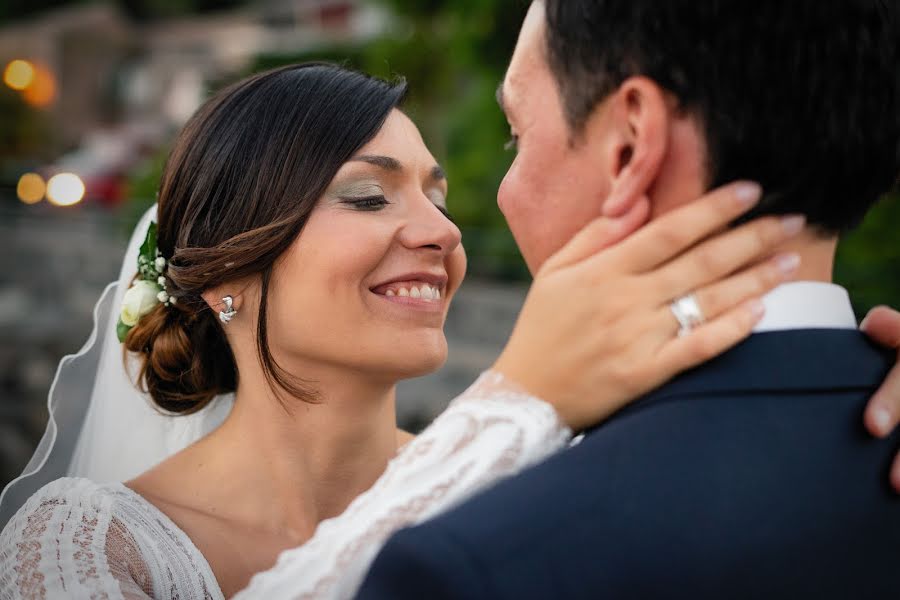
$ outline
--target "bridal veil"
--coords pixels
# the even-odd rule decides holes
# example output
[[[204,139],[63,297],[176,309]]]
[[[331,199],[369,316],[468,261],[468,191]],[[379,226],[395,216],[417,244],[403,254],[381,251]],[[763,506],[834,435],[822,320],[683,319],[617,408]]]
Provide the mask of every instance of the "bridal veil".
[[[8,484],[0,495],[0,530],[29,497],[46,484],[61,477],[83,477],[99,483],[127,481],[218,427],[230,411],[234,396],[221,397],[196,414],[173,416],[162,413],[154,407],[148,395],[139,391],[129,374],[137,372],[136,368],[126,369],[123,348],[116,335],[116,325],[123,296],[136,273],[138,252],[150,222],[156,219],[156,205],[145,213],[132,234],[117,281],[107,286],[95,307],[93,331],[80,351],[61,360],[48,395],[48,424],[36,451],[20,476]]]

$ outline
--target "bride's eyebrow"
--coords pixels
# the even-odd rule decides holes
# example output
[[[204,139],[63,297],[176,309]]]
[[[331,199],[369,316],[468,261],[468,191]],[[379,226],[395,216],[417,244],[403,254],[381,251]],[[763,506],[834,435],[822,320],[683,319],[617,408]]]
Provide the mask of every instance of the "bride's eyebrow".
[[[404,168],[402,163],[396,159],[392,157],[381,155],[359,155],[350,159],[351,162],[364,162],[392,172],[401,172]],[[442,167],[438,165],[434,165],[429,173],[429,177],[432,181],[437,182],[446,180],[446,174]]]

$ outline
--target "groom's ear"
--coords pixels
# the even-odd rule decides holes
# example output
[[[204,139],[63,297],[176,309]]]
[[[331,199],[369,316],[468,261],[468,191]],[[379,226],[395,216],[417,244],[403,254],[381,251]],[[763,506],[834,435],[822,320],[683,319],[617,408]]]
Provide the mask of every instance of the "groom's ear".
[[[605,102],[607,132],[605,150],[608,154],[604,162],[609,170],[610,192],[601,210],[606,217],[617,217],[625,214],[644,198],[648,198],[650,190],[660,171],[668,144],[670,109],[665,92],[653,81],[645,77],[629,77]]]

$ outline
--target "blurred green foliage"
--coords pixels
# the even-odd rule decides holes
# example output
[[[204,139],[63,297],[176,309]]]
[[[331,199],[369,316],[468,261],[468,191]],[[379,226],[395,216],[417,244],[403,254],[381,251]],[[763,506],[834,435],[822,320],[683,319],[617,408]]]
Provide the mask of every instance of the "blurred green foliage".
[[[839,246],[835,270],[835,281],[848,289],[858,316],[862,317],[871,307],[884,303],[900,310],[900,192],[887,196],[870,212],[862,225],[844,238]]]

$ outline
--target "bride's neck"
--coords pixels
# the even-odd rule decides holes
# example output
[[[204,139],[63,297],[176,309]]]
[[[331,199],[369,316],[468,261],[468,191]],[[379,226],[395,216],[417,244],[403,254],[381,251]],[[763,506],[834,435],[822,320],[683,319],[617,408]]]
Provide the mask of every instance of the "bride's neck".
[[[200,467],[205,480],[215,482],[219,492],[227,494],[229,510],[237,511],[233,518],[255,525],[310,533],[321,520],[340,514],[356,496],[370,487],[383,472],[398,447],[395,414],[395,386],[389,383],[375,382],[349,370],[321,368],[308,378],[321,393],[314,403],[288,397],[278,402],[262,375],[242,374],[233,411],[224,424],[204,441],[198,449],[208,462]]]

